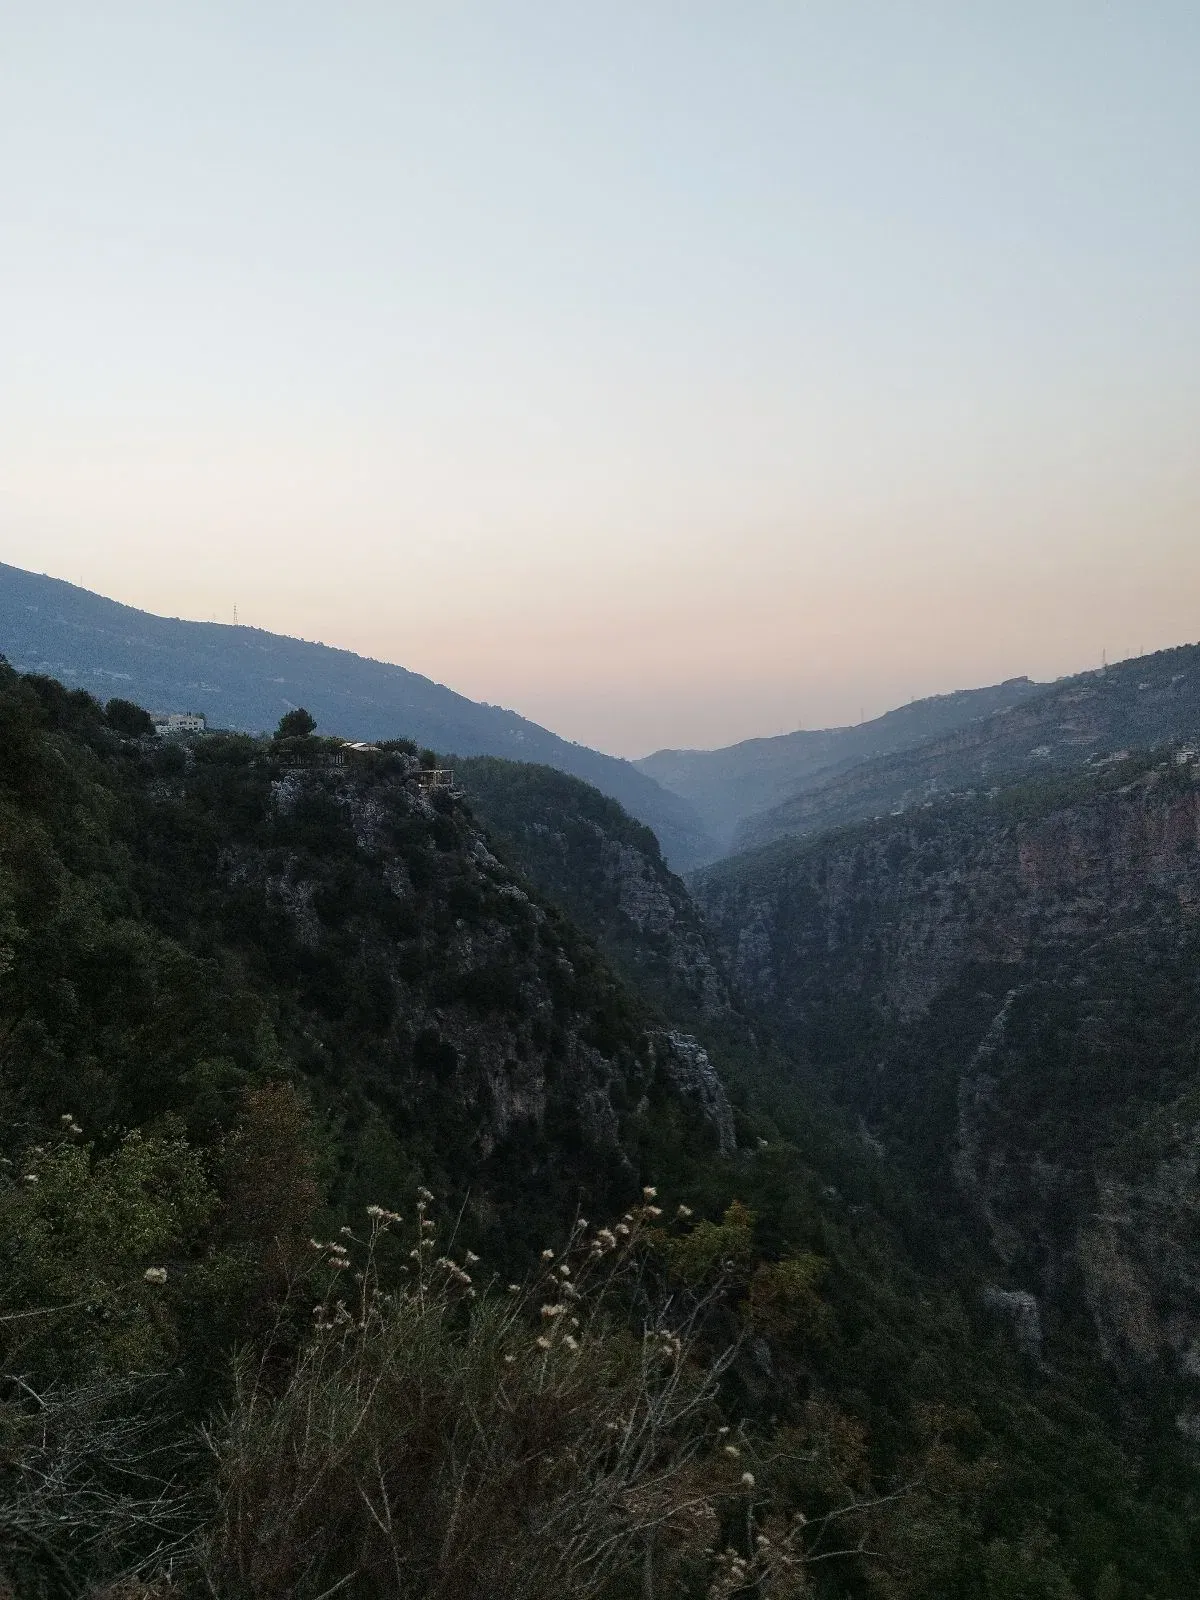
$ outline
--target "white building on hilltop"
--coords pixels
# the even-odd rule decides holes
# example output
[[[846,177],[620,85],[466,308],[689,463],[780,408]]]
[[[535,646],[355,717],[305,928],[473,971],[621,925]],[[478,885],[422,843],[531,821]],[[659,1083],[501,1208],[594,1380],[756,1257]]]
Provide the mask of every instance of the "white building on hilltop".
[[[160,735],[179,733],[204,733],[206,729],[206,718],[204,714],[192,712],[154,713],[152,717],[156,732]]]

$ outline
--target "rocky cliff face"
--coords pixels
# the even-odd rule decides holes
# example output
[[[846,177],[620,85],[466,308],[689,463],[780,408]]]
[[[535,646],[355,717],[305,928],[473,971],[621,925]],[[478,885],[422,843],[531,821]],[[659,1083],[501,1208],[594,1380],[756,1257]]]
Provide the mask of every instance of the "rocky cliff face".
[[[992,1264],[991,1305],[1039,1353],[1043,1321],[1053,1334],[1081,1322],[1128,1384],[1167,1384],[1183,1431],[1200,1435],[1200,1275],[1196,1267],[1200,1141],[1200,769],[1184,749],[1077,780],[1068,792],[1052,784],[935,806],[806,843],[776,845],[701,873],[695,886],[742,990],[773,1016],[833,1092],[860,1115],[889,1158],[904,1161],[977,1231]]]
[[[663,1004],[668,1013],[711,1022],[729,1015],[731,1001],[713,938],[684,882],[667,866],[653,834],[593,788],[550,769],[494,760],[464,762],[457,768],[471,807],[496,838],[499,851],[545,895],[562,905],[632,979]]]
[[[350,766],[327,764],[320,751],[292,766],[250,740],[199,743],[184,770],[157,784],[144,821],[160,842],[142,865],[151,900],[169,907],[181,937],[206,903],[217,920],[204,934],[268,977],[280,996],[280,1045],[318,1082],[355,1086],[348,1116],[382,1115],[398,1150],[418,1146],[426,1169],[443,1171],[450,1189],[485,1193],[533,1173],[550,1193],[631,1183],[647,1099],[657,1089],[675,1098],[706,1144],[727,1144],[732,1115],[716,1074],[693,1062],[572,923],[504,862],[461,798],[422,792],[416,759],[398,749],[367,754]],[[618,869],[614,889],[634,926],[666,916],[653,895],[623,883]],[[195,815],[220,797],[220,849],[190,832]],[[178,833],[180,849],[162,849],[162,837]]]

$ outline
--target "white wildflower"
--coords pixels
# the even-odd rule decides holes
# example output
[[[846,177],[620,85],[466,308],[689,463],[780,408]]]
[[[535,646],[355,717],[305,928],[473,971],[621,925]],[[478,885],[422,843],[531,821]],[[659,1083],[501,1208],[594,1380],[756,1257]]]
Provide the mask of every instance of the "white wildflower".
[[[162,1285],[166,1283],[168,1274],[166,1267],[149,1267],[143,1274],[144,1281],[154,1285]]]
[[[644,1201],[652,1201],[657,1198],[657,1189],[653,1186],[645,1186],[642,1192]]]

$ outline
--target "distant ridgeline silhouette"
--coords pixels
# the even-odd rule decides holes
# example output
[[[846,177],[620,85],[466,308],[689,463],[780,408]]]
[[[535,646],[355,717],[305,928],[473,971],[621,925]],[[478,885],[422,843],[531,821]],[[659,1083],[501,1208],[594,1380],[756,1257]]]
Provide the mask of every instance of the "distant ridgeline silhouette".
[[[119,696],[161,712],[191,707],[206,714],[209,725],[255,732],[271,730],[284,712],[300,704],[310,709],[322,730],[359,741],[404,735],[445,754],[499,756],[542,763],[590,782],[655,831],[667,859],[678,871],[718,854],[694,808],[625,761],[567,741],[512,711],[477,703],[417,673],[342,650],[249,627],[168,619],[124,605],[74,585],[0,563],[0,652],[20,671],[43,673],[87,690],[101,700]]]

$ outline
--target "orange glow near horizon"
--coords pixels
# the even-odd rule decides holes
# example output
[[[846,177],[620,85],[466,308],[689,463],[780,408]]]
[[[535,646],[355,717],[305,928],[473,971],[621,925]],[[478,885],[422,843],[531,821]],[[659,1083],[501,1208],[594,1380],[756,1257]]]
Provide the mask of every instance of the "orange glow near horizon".
[[[1200,11],[1019,3],[989,15],[979,8],[699,6],[360,8],[352,15],[265,3],[244,16],[186,1],[154,15],[124,0],[64,24],[52,0],[15,20],[0,63],[0,178],[6,197],[6,249],[0,255],[0,557],[162,614],[249,622],[390,660],[621,755],[855,721],[916,697],[1024,673],[1043,679],[1200,636],[1200,162]]]

